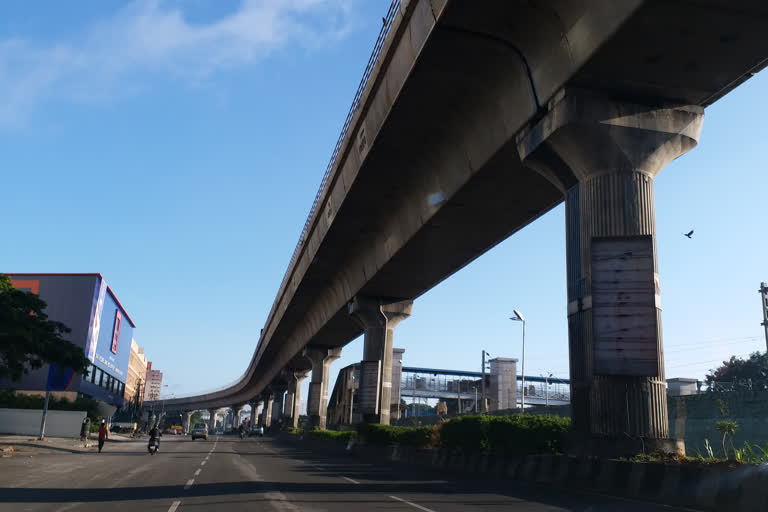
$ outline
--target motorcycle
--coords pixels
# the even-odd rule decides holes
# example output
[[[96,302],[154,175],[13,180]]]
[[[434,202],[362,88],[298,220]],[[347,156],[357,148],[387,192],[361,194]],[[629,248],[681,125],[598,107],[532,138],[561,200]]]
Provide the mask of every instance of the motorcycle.
[[[150,455],[154,455],[157,451],[159,446],[159,443],[157,439],[153,438],[149,441],[148,447],[148,451]]]
[[[240,430],[239,433],[240,439],[244,439],[245,438],[245,434],[244,430]]]

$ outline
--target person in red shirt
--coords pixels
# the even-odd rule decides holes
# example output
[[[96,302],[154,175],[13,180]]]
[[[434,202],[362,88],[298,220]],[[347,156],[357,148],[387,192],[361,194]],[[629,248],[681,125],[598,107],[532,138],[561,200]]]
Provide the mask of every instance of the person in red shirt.
[[[108,431],[105,420],[103,418],[98,432],[98,453],[101,453],[103,447],[106,439],[108,438]]]

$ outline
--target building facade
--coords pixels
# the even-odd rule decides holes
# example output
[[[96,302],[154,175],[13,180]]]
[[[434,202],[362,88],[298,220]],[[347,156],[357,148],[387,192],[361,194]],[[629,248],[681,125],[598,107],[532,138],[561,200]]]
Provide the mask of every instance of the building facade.
[[[163,375],[161,371],[152,369],[152,363],[148,361],[146,375],[146,390],[144,398],[146,400],[152,401],[158,399],[161,393],[162,387],[162,381]]]
[[[142,404],[145,395],[146,375],[148,362],[143,349],[132,338],[131,343],[131,350],[125,387],[125,392],[124,399],[130,403],[136,403],[138,393],[138,404]]]
[[[8,274],[14,287],[37,294],[47,303],[46,313],[50,320],[60,321],[71,329],[67,339],[84,350],[85,355],[91,362],[87,375],[72,375],[64,389],[59,391],[59,395],[73,400],[79,392],[115,407],[123,406],[133,332],[135,325],[115,294],[100,274]],[[0,381],[0,387],[12,388],[22,393],[44,393],[49,386],[49,376],[52,372],[48,364],[39,369],[29,372],[18,382]]]

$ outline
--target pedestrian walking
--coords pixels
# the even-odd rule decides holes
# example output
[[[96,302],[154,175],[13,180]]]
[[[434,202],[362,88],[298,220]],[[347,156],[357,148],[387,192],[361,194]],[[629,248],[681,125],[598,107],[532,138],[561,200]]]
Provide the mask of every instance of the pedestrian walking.
[[[108,437],[108,431],[106,422],[103,418],[98,432],[98,453],[101,453],[103,447],[105,442]]]

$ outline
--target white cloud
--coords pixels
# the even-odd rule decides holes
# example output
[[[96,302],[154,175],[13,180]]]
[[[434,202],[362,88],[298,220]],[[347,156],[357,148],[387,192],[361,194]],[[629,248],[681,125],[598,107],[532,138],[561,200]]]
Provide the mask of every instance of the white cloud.
[[[351,29],[353,0],[243,0],[233,13],[206,24],[188,22],[182,8],[156,0],[134,0],[111,17],[86,28],[81,37],[69,41],[41,42],[16,38],[0,41],[0,125],[21,124],[32,111],[45,102],[53,100],[84,102],[104,101],[146,86],[142,81],[147,72],[165,74],[193,83],[205,80],[218,71],[250,65],[277,50],[292,45],[312,48],[343,38]]]

